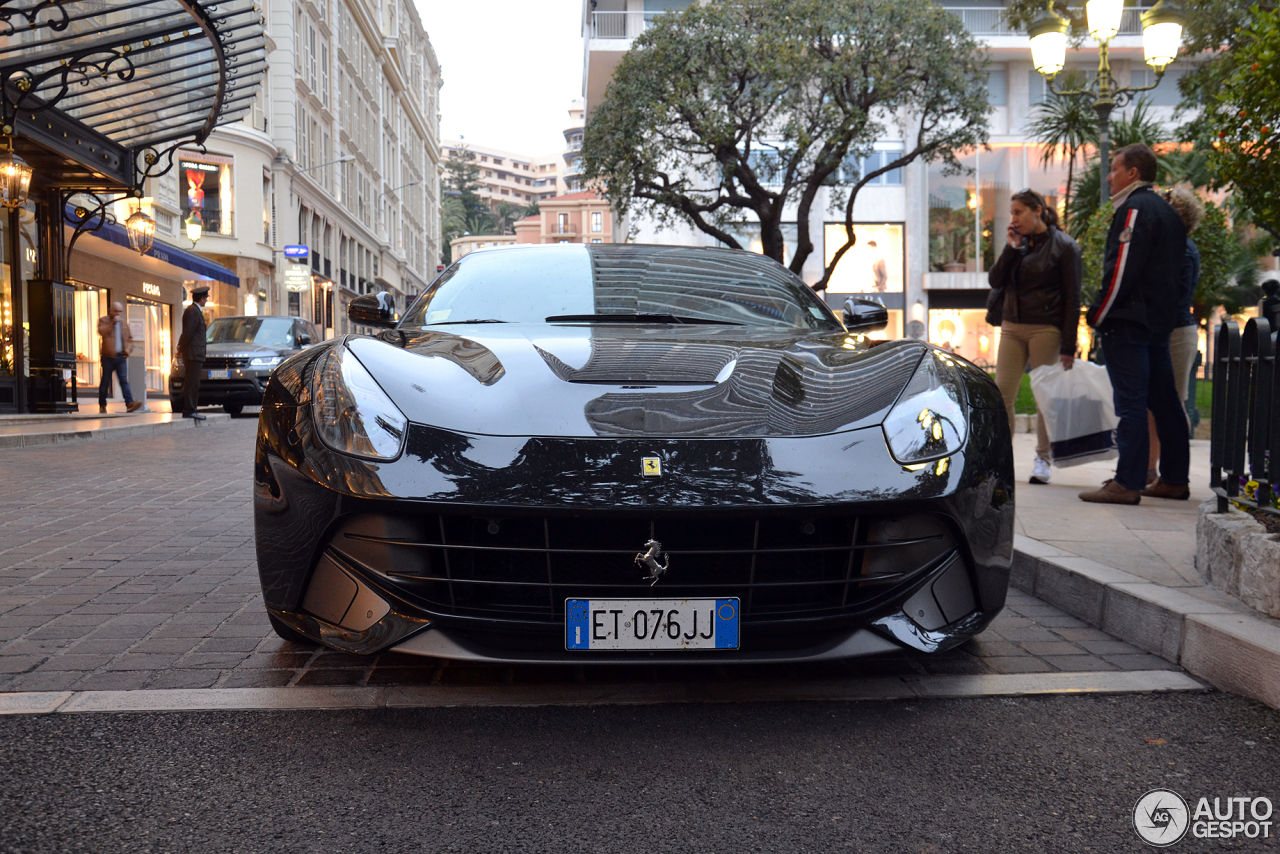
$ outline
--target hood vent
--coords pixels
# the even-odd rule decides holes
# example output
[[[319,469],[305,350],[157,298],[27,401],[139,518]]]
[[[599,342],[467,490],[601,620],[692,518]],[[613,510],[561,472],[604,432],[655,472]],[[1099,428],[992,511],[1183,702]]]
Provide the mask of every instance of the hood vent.
[[[642,341],[633,339],[601,338],[591,338],[591,355],[582,368],[575,369],[553,354],[535,345],[535,349],[555,374],[564,381],[573,383],[619,385],[714,385],[725,367],[737,358],[737,349],[733,346],[710,344],[702,342]]]

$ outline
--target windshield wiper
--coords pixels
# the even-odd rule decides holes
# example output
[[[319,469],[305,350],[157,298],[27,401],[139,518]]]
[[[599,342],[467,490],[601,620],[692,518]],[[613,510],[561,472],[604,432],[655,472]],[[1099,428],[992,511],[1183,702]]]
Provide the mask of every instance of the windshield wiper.
[[[446,325],[463,324],[498,323],[507,323],[508,321],[496,319],[467,319],[469,320],[447,321],[443,321],[432,323],[424,324],[424,326]]]
[[[636,314],[584,314],[549,316],[543,322],[552,323],[562,322],[642,324],[649,323],[684,324],[724,325],[743,325],[730,321],[655,313],[638,313]]]

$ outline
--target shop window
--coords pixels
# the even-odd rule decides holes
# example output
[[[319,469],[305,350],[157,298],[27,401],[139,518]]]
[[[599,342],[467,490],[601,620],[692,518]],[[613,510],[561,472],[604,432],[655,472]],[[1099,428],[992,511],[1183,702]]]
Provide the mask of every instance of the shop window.
[[[999,338],[999,329],[987,324],[985,318],[985,309],[928,310],[928,342],[955,353],[985,369],[994,369]]]
[[[97,332],[97,321],[109,313],[108,292],[95,286],[79,286],[74,295],[74,309],[75,313],[74,332],[76,355],[76,383],[82,387],[96,388],[101,380],[101,339]]]
[[[200,223],[204,234],[234,234],[232,168],[233,158],[208,155],[183,154],[180,158],[180,179],[184,190],[181,203],[183,221],[194,219]]]
[[[902,293],[904,280],[904,246],[903,225],[890,223],[872,224],[854,224],[856,243],[840,258],[828,284],[828,293]],[[830,264],[836,253],[847,240],[844,223],[826,223],[824,230],[824,264]]]

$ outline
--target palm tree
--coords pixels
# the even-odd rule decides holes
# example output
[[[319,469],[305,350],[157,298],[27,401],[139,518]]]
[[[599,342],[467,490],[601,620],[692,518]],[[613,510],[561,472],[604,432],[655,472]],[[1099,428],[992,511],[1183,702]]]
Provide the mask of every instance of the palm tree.
[[[1169,140],[1169,131],[1163,124],[1151,115],[1151,103],[1145,98],[1140,98],[1130,113],[1113,122],[1111,126],[1111,152],[1132,144],[1143,144],[1153,147]],[[1073,188],[1073,196],[1067,204],[1067,217],[1072,226],[1072,234],[1078,238],[1094,212],[1099,206],[1102,178],[1099,159],[1095,156],[1076,178]],[[1168,169],[1168,165],[1162,156],[1157,180],[1165,179]]]
[[[1064,207],[1069,212],[1075,162],[1086,146],[1092,144],[1096,146],[1098,137],[1098,123],[1096,113],[1083,95],[1065,96],[1051,94],[1036,109],[1029,126],[1030,135],[1046,146],[1042,149],[1041,164],[1049,167],[1056,159],[1060,149],[1064,149],[1068,170]],[[1068,90],[1084,89],[1086,82],[1084,75],[1076,70],[1063,75],[1062,86]]]

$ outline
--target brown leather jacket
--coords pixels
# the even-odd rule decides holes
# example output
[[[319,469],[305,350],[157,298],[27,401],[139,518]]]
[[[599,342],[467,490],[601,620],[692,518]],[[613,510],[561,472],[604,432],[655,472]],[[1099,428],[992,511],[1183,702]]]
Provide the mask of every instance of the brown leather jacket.
[[[1002,320],[1015,323],[1057,326],[1061,331],[1060,351],[1064,354],[1075,354],[1080,310],[1080,292],[1083,273],[1081,251],[1076,241],[1056,227],[1050,227],[1048,231],[1024,241],[1020,247],[1006,247],[988,275],[990,287],[1003,290]]]
[[[121,338],[123,345],[123,352],[117,354],[115,345],[114,322],[109,315],[101,318],[98,322],[98,333],[101,338],[100,355],[104,358],[113,358],[119,355],[129,356],[132,350],[133,342],[130,331],[129,325],[122,315],[119,319],[121,330]]]

